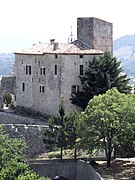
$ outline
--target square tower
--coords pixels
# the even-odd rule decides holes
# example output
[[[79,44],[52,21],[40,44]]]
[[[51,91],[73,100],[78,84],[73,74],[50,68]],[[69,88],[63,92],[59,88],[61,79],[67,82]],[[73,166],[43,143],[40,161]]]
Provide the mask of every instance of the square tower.
[[[112,23],[96,18],[92,17],[83,17],[81,18],[77,18],[77,39],[89,45],[91,49],[94,49],[104,51],[102,52],[108,51],[112,53],[112,40],[113,28]]]

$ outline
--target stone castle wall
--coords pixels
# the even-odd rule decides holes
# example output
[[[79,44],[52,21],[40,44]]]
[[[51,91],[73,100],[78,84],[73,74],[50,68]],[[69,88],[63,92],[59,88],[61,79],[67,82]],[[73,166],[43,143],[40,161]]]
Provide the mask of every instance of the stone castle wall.
[[[43,55],[16,55],[16,61],[15,66],[17,67],[16,70],[16,81],[17,93],[16,97],[17,105],[23,107],[30,108],[36,111],[43,113],[43,114],[56,115],[58,112],[59,105],[61,101],[65,101],[64,102],[66,106],[66,112],[68,113],[72,111],[75,106],[72,104],[70,100],[71,96],[71,90],[73,85],[78,85],[81,90],[81,86],[79,77],[79,71],[80,65],[84,65],[84,72],[88,64],[88,63],[92,58],[93,60],[93,55],[83,55],[83,58],[80,58],[80,55],[57,55],[57,58],[55,58],[55,54],[45,54]],[[30,74],[26,74],[26,65],[30,65],[32,70],[31,71],[31,76]],[[41,75],[40,70],[41,66],[45,68],[45,75]],[[22,91],[22,83],[25,83],[25,91]],[[40,91],[40,86],[44,86],[44,93]],[[57,65],[57,75],[55,75],[55,65]],[[23,64],[22,62],[23,59]]]
[[[78,18],[77,21],[77,39],[82,41],[89,45],[92,49],[96,49],[100,50],[104,52],[107,51],[112,52],[112,38],[113,32],[112,27],[112,23],[96,18],[90,18],[85,17],[83,18]]]
[[[47,127],[45,121],[43,126],[42,124],[44,123],[37,120],[30,118],[22,117],[17,115],[5,113],[0,112],[0,124],[2,124],[6,134],[9,134],[9,137],[16,138],[24,138],[24,139],[26,142],[27,147],[24,151],[25,154],[27,158],[31,158],[36,157],[41,154],[47,151],[44,143],[42,139],[45,127],[46,129]]]

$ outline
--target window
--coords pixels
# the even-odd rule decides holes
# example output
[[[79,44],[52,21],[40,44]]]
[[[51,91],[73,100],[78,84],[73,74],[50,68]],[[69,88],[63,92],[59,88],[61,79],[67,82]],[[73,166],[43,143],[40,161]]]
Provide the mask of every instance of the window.
[[[22,63],[23,65],[23,61],[22,59]]]
[[[42,86],[42,93],[44,93],[44,86]]]
[[[83,58],[83,55],[80,55],[80,58]]]
[[[28,65],[26,65],[26,74],[28,74]]]
[[[44,93],[45,92],[45,88],[42,84],[40,87],[40,93]]]
[[[37,63],[37,58],[35,58],[35,63]]]
[[[58,57],[58,55],[56,53],[55,56],[56,60]]]
[[[31,76],[31,66],[29,66],[29,73]]]
[[[43,67],[41,68],[40,69],[40,75],[45,75],[45,68]]]
[[[79,86],[77,85],[73,85],[71,88],[71,93],[79,92]]]
[[[57,75],[57,65],[55,65],[55,75]]]
[[[22,86],[22,91],[25,91],[25,83],[23,81]]]
[[[31,74],[31,66],[30,65],[26,65],[26,74],[32,75]]]
[[[83,65],[80,65],[79,74],[79,75],[83,75]]]

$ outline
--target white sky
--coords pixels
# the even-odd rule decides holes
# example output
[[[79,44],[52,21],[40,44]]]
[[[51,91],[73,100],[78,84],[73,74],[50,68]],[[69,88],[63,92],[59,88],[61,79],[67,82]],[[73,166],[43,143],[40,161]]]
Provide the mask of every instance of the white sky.
[[[19,48],[24,48],[31,45],[31,44],[39,41],[44,42],[49,42],[49,39],[54,38],[59,42],[67,42],[70,31],[70,27],[73,26],[73,33],[76,38],[76,31],[77,17],[96,17],[113,23],[113,34],[114,40],[122,36],[135,33],[135,0],[0,0],[0,52],[5,51],[13,51]]]

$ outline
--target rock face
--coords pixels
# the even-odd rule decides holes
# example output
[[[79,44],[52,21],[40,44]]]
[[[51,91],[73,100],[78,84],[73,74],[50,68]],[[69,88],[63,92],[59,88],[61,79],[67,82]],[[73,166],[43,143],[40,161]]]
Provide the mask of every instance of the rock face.
[[[133,35],[127,35],[120,38],[114,41],[113,45],[113,49],[114,55],[115,56],[117,57],[120,62],[121,60],[121,64],[124,70],[124,72],[128,74],[128,76],[132,77],[133,79],[135,76],[135,69],[134,71],[135,67],[135,34]]]

